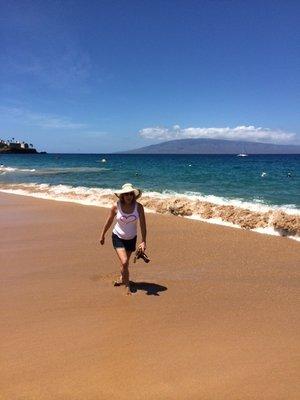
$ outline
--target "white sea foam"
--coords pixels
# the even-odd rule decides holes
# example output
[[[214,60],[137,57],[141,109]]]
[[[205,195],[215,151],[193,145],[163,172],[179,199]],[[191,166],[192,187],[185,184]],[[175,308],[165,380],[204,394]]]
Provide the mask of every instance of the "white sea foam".
[[[42,168],[38,170],[37,170],[35,175],[40,175],[57,174],[61,174],[80,173],[99,173],[103,171],[107,171],[111,169],[107,168],[101,167],[52,167],[50,168]]]
[[[281,207],[277,206],[273,207],[262,204],[258,201],[257,203],[244,202],[240,200],[230,200],[215,196],[199,196],[199,194],[190,192],[182,194],[170,191],[165,191],[162,193],[147,191],[143,193],[142,201],[147,212],[170,213],[210,223],[228,226],[238,228],[244,227],[259,233],[270,234],[279,236],[284,235],[291,237],[296,240],[300,240],[298,232],[300,210],[296,209],[292,209],[293,205]],[[88,205],[104,207],[110,207],[115,199],[114,193],[114,189],[78,187],[74,187],[66,185],[55,185],[30,183],[28,184],[0,184],[0,191],[10,193],[28,196],[59,201],[72,202]],[[283,219],[283,223],[279,218]]]
[[[18,173],[29,172],[33,172],[37,170],[35,169],[18,168],[8,167],[3,166],[1,167],[0,168],[0,173]]]
[[[144,192],[144,194],[153,197],[161,198],[166,199],[172,196],[185,198],[192,201],[202,201],[211,203],[217,205],[225,205],[232,206],[249,210],[256,212],[265,212],[272,211],[276,210],[283,211],[288,214],[293,215],[300,215],[300,210],[296,208],[295,204],[289,204],[280,206],[276,205],[268,205],[264,203],[262,199],[254,199],[253,202],[248,202],[243,200],[237,199],[229,199],[224,197],[211,195],[204,195],[198,192],[193,192],[189,191],[182,193],[174,192],[176,191],[166,190],[161,193],[155,192]]]
[[[29,175],[49,175],[62,174],[79,173],[77,174],[84,173],[101,173],[101,172],[110,170],[109,168],[99,167],[53,167],[47,168],[31,169],[11,167],[7,167],[3,166],[5,167],[0,167],[0,173],[16,173],[14,174],[23,173],[32,173]]]
[[[225,221],[224,221],[220,218],[216,218],[206,219],[193,215],[195,216],[186,217],[187,219],[191,219],[196,220],[207,223],[219,225],[229,227],[235,228],[242,229],[241,227],[235,224]],[[271,227],[266,227],[264,228],[255,228],[251,230],[254,232],[270,235],[273,236],[279,236],[277,237],[283,236],[273,228]],[[289,236],[287,237],[300,242],[300,237],[298,236]]]
[[[108,196],[113,194],[113,191],[109,189],[104,189],[80,187],[74,187],[66,185],[57,185],[41,184],[29,183],[27,184],[18,184],[0,185],[0,191],[8,193],[17,194],[27,196],[59,201],[72,202],[88,205],[106,207],[110,207],[111,203],[107,201],[104,196]]]

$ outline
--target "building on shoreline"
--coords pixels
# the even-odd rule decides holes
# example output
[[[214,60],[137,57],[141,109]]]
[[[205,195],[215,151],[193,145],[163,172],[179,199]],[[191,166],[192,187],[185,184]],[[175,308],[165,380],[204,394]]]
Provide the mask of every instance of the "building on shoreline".
[[[38,153],[36,149],[34,148],[32,144],[29,144],[23,141],[21,142],[12,138],[12,140],[6,140],[0,139],[0,153]]]

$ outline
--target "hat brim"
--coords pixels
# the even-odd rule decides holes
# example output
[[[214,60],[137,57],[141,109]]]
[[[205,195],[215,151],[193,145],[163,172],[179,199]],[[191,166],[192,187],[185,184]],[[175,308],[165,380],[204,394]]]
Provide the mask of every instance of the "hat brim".
[[[134,189],[132,190],[120,190],[113,193],[119,198],[120,198],[120,196],[126,193],[134,192],[136,200],[137,199],[142,196],[142,191],[138,189]]]

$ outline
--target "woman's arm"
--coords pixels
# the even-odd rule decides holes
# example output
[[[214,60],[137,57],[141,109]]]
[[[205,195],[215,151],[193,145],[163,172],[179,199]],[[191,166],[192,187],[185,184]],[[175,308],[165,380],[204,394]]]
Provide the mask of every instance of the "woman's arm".
[[[143,205],[139,203],[138,204],[138,209],[140,221],[140,226],[141,230],[142,240],[141,244],[138,246],[143,250],[141,251],[145,251],[146,247],[146,238],[147,234],[146,223],[145,215]]]
[[[105,235],[107,231],[111,226],[115,217],[116,213],[116,207],[115,205],[111,207],[108,218],[107,219],[104,226],[100,237],[100,242],[102,246],[105,242]]]

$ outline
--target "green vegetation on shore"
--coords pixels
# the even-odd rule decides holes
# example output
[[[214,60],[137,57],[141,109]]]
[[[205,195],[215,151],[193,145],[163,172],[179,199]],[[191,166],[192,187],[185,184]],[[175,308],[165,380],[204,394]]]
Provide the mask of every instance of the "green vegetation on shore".
[[[18,154],[18,153],[22,154],[27,153],[31,154],[38,153],[36,149],[34,148],[32,144],[29,144],[25,142],[21,142],[16,140],[14,138],[11,140],[4,140],[0,139],[0,153],[10,154],[10,153],[14,154]]]

